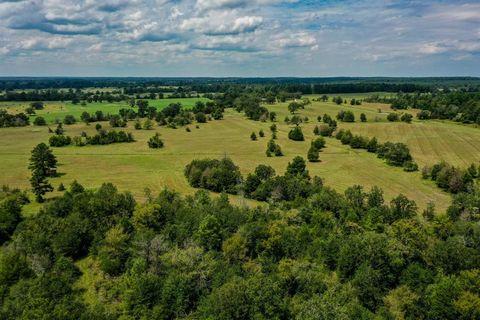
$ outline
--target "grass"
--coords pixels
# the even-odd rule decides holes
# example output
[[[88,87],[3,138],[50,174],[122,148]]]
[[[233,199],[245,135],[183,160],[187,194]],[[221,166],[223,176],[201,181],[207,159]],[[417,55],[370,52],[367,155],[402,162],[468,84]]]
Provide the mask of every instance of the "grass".
[[[393,123],[386,121],[387,109],[378,112],[379,104],[365,104],[361,106],[337,105],[331,102],[314,102],[297,114],[310,117],[310,121],[302,126],[307,141],[299,142],[288,140],[287,135],[291,127],[282,121],[288,114],[287,103],[268,106],[270,110],[277,112],[278,140],[286,156],[269,158],[265,156],[266,145],[270,135],[270,122],[265,123],[248,120],[242,115],[231,109],[226,110],[225,119],[201,124],[199,129],[190,124],[191,132],[186,132],[185,128],[171,129],[157,126],[154,130],[134,130],[132,121],[125,130],[133,133],[137,142],[102,146],[52,148],[59,161],[58,171],[66,175],[50,180],[56,188],[62,181],[66,186],[75,180],[90,188],[97,188],[104,182],[113,182],[121,191],[129,190],[139,199],[143,199],[145,187],[157,192],[167,187],[186,194],[193,194],[196,190],[190,187],[183,175],[184,166],[195,158],[217,158],[227,155],[239,166],[243,174],[249,174],[259,164],[269,164],[281,175],[289,162],[295,155],[306,156],[318,116],[327,113],[334,117],[339,110],[352,110],[358,119],[361,112],[367,114],[368,123],[339,123],[339,128],[348,128],[354,132],[368,136],[375,136],[381,141],[404,142],[410,147],[413,156],[420,166],[429,165],[444,160],[459,166],[465,166],[480,161],[480,129],[448,122],[434,121],[421,122],[416,120],[411,124],[399,122]],[[388,200],[402,192],[422,207],[432,200],[441,211],[450,203],[450,196],[439,189],[430,181],[422,180],[419,173],[405,173],[402,169],[389,166],[373,155],[362,150],[354,150],[332,138],[327,140],[327,146],[320,154],[321,163],[308,163],[310,174],[324,178],[325,184],[342,191],[355,184],[362,185],[367,189],[375,185],[382,187]],[[46,127],[29,126],[21,128],[0,128],[0,184],[7,184],[13,187],[28,188],[30,173],[27,168],[30,151],[36,144],[47,141],[50,135]],[[95,125],[77,124],[66,127],[66,134],[72,136],[78,135],[83,131],[93,135]],[[154,150],[148,148],[146,141],[158,131],[165,143],[164,149]],[[266,137],[250,141],[250,132],[264,130]],[[236,203],[253,203],[236,196],[232,200]],[[109,103],[90,108],[104,110],[110,108]],[[35,204],[26,207],[27,212],[33,212],[39,207]],[[171,100],[157,100],[159,106]],[[103,122],[104,129],[110,127],[108,123]]]
[[[123,108],[131,108],[126,102],[102,103],[97,102],[89,103],[84,106],[80,104],[73,104],[69,102],[45,102],[45,109],[36,111],[36,115],[31,116],[29,120],[33,121],[38,116],[43,116],[48,123],[53,123],[56,121],[62,121],[66,115],[74,115],[79,122],[81,114],[86,111],[91,114],[95,113],[97,110],[101,110],[105,114],[118,114],[119,110]],[[205,102],[210,100],[205,98],[176,98],[174,99],[161,99],[149,100],[149,105],[161,109],[167,106],[171,103],[180,103],[187,108],[193,107],[196,101],[201,101]],[[11,113],[24,112],[25,108],[29,106],[29,102],[0,102],[0,109],[5,108]]]

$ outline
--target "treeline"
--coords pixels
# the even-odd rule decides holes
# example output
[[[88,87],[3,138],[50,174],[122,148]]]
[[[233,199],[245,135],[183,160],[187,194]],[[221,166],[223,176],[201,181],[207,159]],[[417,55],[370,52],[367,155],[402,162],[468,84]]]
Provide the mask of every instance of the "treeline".
[[[60,196],[46,203],[37,214],[27,215],[20,214],[26,197],[19,192],[5,188],[0,191],[0,319],[31,319],[40,317],[52,319],[171,319],[175,318],[208,319],[477,319],[479,314],[480,248],[480,230],[478,223],[479,191],[456,195],[446,214],[436,213],[432,204],[421,214],[414,202],[401,195],[386,203],[381,189],[374,187],[368,191],[356,185],[340,193],[318,183],[313,192],[268,206],[253,208],[232,206],[225,195],[211,199],[204,190],[185,198],[174,192],[164,191],[157,195],[147,193],[145,203],[137,203],[129,192],[120,193],[112,184],[105,184],[93,192],[75,182]],[[271,168],[259,166],[250,180],[275,181]],[[289,179],[307,182],[303,174],[292,168],[284,175]]]
[[[355,149],[364,149],[372,153],[376,153],[378,158],[386,160],[387,164],[395,166],[399,166],[403,167],[405,171],[414,171],[418,170],[418,165],[413,161],[408,147],[403,143],[393,143],[391,142],[379,143],[375,137],[370,138],[359,135],[353,135],[350,130],[341,129],[335,134],[336,139],[340,140],[342,144],[350,146]]]
[[[49,139],[50,146],[55,147],[61,147],[73,144],[73,145],[77,146],[94,145],[104,145],[116,143],[127,143],[136,141],[131,133],[120,130],[119,131],[113,130],[107,131],[103,129],[99,129],[95,135],[89,136],[85,133],[80,136],[76,136],[72,138],[68,136],[61,134],[52,135]]]
[[[360,86],[383,85],[385,88],[404,85],[407,86],[416,85],[420,86],[455,87],[469,88],[467,87],[478,85],[479,78],[469,77],[425,77],[421,78],[361,77],[327,77],[297,78],[289,77],[267,78],[210,78],[206,77],[190,78],[161,78],[151,77],[147,78],[137,77],[120,77],[110,78],[106,77],[98,78],[38,78],[6,77],[0,79],[0,90],[31,89],[66,88],[90,88],[94,87],[105,88],[109,87],[128,88],[173,87],[190,87],[202,92],[211,92],[209,87],[217,88],[227,86],[237,85],[250,86],[254,85],[271,86],[304,85],[344,85],[348,86],[353,84]],[[386,91],[384,90],[369,90],[372,91]],[[198,90],[204,87],[204,90]]]
[[[413,108],[423,110],[416,115],[420,120],[433,119],[448,119],[465,123],[475,123],[480,124],[480,92],[471,92],[455,91],[453,92],[442,92],[426,93],[422,94],[418,93],[411,94],[401,93],[393,97],[381,98],[377,96],[368,98],[368,101],[390,103],[393,109],[402,109]]]

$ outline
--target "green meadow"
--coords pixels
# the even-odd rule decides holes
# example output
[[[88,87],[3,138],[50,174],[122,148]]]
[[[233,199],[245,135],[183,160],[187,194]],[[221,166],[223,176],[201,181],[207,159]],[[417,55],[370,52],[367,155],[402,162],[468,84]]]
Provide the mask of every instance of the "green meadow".
[[[386,105],[366,103],[360,106],[338,105],[331,102],[319,102],[315,101],[296,114],[310,118],[302,127],[306,140],[302,142],[290,141],[287,136],[291,126],[284,123],[284,118],[291,115],[287,110],[287,103],[266,106],[277,113],[278,141],[284,152],[284,157],[266,157],[265,152],[270,133],[271,122],[260,122],[249,120],[233,109],[227,109],[223,120],[213,120],[196,128],[194,124],[190,125],[191,133],[182,128],[174,129],[156,126],[153,130],[135,130],[131,121],[125,130],[133,133],[137,142],[98,146],[52,148],[59,161],[58,171],[63,174],[51,181],[56,188],[60,183],[68,184],[76,179],[89,188],[96,188],[106,181],[112,182],[123,190],[130,190],[138,198],[143,198],[146,188],[156,193],[165,187],[191,195],[196,190],[188,185],[183,173],[184,166],[193,159],[229,156],[240,168],[243,174],[249,174],[259,164],[269,164],[279,173],[283,173],[289,161],[296,155],[306,157],[310,142],[314,138],[313,129],[317,123],[317,116],[327,113],[334,117],[339,110],[352,110],[358,120],[361,112],[367,115],[368,122],[339,123],[339,128],[345,128],[366,136],[375,136],[381,141],[403,142],[407,144],[420,167],[444,160],[459,166],[465,166],[480,161],[480,146],[474,141],[480,141],[480,129],[448,122],[432,121],[422,122],[415,120],[410,124],[399,122],[387,122],[386,115],[391,111]],[[321,176],[327,185],[341,191],[352,185],[357,184],[369,188],[376,185],[383,189],[387,199],[402,193],[415,200],[421,208],[431,201],[440,209],[446,208],[451,196],[436,187],[433,182],[422,180],[419,172],[407,173],[400,168],[392,167],[364,150],[354,150],[333,138],[327,138],[327,146],[320,154],[320,163],[308,163],[309,174]],[[29,172],[27,168],[30,151],[36,144],[47,141],[50,135],[46,127],[29,126],[21,128],[2,128],[0,136],[0,183],[22,188],[29,188]],[[97,110],[112,113],[126,105],[102,103],[90,104],[85,107],[77,105],[47,103],[47,107],[38,113],[48,115],[50,120],[68,114],[78,115],[84,111],[93,112]],[[83,131],[93,135],[95,131],[94,124],[77,123],[66,127],[66,134],[72,136],[79,135]],[[147,141],[156,132],[160,133],[165,145],[164,149],[154,150],[148,148]],[[265,137],[254,142],[249,139],[251,132],[265,131]],[[149,102],[160,108],[174,101],[165,99]],[[195,99],[179,99],[186,108],[194,104]],[[236,203],[246,201],[238,196],[233,198]],[[109,124],[103,121],[104,128],[109,128]],[[27,106],[16,104],[17,109]]]
[[[30,116],[31,122],[38,116],[43,116],[48,123],[53,123],[56,121],[62,121],[66,115],[73,115],[79,120],[82,113],[86,111],[91,114],[97,112],[95,111],[100,110],[105,114],[118,114],[119,110],[123,108],[131,108],[126,102],[117,102],[109,103],[105,102],[101,103],[99,102],[89,103],[83,106],[80,104],[73,104],[70,102],[45,102],[45,106],[43,110],[38,110],[35,115]],[[181,103],[183,107],[188,108],[193,107],[196,101],[209,101],[205,98],[180,98],[170,99],[148,99],[149,105],[161,109],[172,103]],[[0,102],[0,109],[6,109],[10,112],[24,112],[25,108],[28,107],[29,103],[21,102]]]

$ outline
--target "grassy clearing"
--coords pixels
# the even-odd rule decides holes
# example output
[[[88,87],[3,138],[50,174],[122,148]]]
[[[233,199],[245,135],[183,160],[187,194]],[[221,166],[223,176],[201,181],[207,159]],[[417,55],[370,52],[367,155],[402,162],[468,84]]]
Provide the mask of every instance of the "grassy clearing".
[[[90,103],[83,106],[79,104],[75,105],[69,102],[45,102],[45,109],[36,111],[36,115],[31,116],[30,119],[32,122],[35,117],[40,116],[44,117],[48,123],[53,123],[57,120],[62,121],[66,115],[74,115],[79,120],[82,113],[86,111],[91,114],[97,112],[95,111],[100,110],[105,114],[118,114],[119,110],[123,108],[130,108],[126,102],[104,103]],[[187,108],[193,107],[196,101],[201,101],[205,102],[210,100],[203,98],[177,98],[175,99],[161,99],[149,100],[149,105],[161,109],[167,106],[171,103],[180,103]],[[25,108],[29,106],[29,102],[0,102],[0,109],[5,108],[11,113],[20,112],[24,112]]]

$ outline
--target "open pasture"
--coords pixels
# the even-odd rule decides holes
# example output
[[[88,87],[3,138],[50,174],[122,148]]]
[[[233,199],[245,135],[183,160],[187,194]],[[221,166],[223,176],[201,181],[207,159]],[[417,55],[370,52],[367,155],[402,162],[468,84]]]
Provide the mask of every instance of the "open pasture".
[[[153,130],[134,130],[132,121],[125,130],[132,132],[137,142],[98,146],[52,148],[59,159],[59,172],[66,174],[51,180],[55,188],[62,182],[67,185],[75,179],[88,187],[94,188],[107,181],[114,183],[121,189],[132,191],[136,197],[142,198],[146,187],[158,193],[164,186],[189,195],[196,191],[188,185],[182,170],[192,159],[207,158],[217,158],[227,155],[239,166],[243,174],[249,174],[259,164],[269,164],[279,173],[283,173],[289,161],[296,155],[306,157],[310,142],[314,138],[313,129],[317,124],[316,115],[328,113],[334,116],[338,110],[354,109],[357,116],[363,110],[369,119],[377,112],[369,111],[366,105],[354,107],[344,105],[338,106],[332,103],[314,102],[297,114],[310,117],[309,122],[302,125],[306,140],[302,142],[295,142],[286,138],[291,127],[283,122],[283,117],[287,115],[286,104],[268,106],[279,114],[278,127],[278,142],[286,156],[269,158],[265,156],[266,145],[270,135],[270,122],[263,123],[249,120],[232,109],[226,109],[225,119],[201,124],[199,129],[190,124],[191,132],[186,132],[185,128],[174,129],[157,127]],[[321,176],[327,185],[335,188],[341,192],[350,185],[359,184],[368,189],[376,184],[383,189],[387,199],[402,193],[413,199],[422,207],[432,200],[439,209],[445,209],[451,197],[436,187],[433,182],[422,180],[419,172],[407,173],[401,169],[389,166],[372,154],[343,145],[334,138],[329,138],[325,149],[320,154],[321,163],[308,163],[309,174]],[[381,119],[379,122],[355,123],[339,123],[339,128],[350,128],[353,132],[377,137],[382,141],[406,142],[410,147],[413,157],[421,165],[435,163],[444,156],[445,160],[460,165],[480,160],[477,147],[473,142],[480,140],[480,133],[474,128],[447,123],[434,122],[392,123]],[[48,140],[49,134],[46,128],[29,126],[22,128],[3,128],[0,137],[1,152],[0,157],[1,184],[24,188],[29,188],[29,172],[27,167],[30,150],[37,144]],[[94,125],[79,124],[66,126],[66,134],[72,136],[78,135],[83,131],[94,134]],[[146,141],[158,131],[165,143],[164,149],[154,150],[148,148]],[[249,137],[252,131],[258,132],[261,128],[267,136],[252,142]],[[109,123],[103,122],[104,128],[109,128]],[[243,201],[239,196],[235,201]]]

